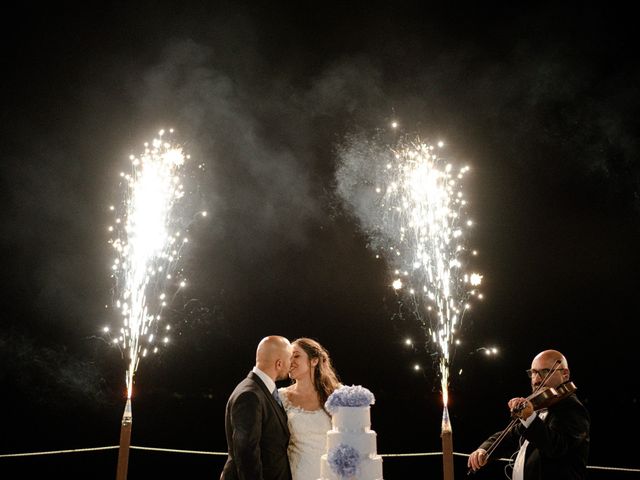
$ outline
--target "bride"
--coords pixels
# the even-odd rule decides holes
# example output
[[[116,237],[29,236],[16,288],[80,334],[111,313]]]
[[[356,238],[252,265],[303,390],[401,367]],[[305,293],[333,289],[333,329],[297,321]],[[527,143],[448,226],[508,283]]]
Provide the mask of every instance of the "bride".
[[[293,382],[290,386],[278,390],[288,418],[288,425],[291,434],[288,449],[288,453],[292,474],[292,480],[320,479],[321,456],[325,453],[327,431],[331,429],[331,418],[324,408],[324,403],[333,391],[341,386],[326,349],[316,341],[308,338],[299,338],[292,343],[293,350],[289,375]]]

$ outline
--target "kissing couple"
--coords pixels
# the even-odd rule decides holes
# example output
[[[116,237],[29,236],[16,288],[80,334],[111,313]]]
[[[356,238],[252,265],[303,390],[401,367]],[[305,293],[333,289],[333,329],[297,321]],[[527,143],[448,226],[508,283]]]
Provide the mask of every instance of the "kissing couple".
[[[225,410],[225,427],[228,450],[228,457],[219,480],[307,480],[320,478],[321,457],[325,452],[326,432],[331,429],[331,418],[323,406],[333,391],[341,386],[326,349],[318,342],[309,338],[298,338],[291,343],[287,338],[275,335],[262,338],[257,347],[255,365],[247,377],[238,384],[230,396]],[[276,381],[291,379],[292,384],[285,388],[276,388]]]

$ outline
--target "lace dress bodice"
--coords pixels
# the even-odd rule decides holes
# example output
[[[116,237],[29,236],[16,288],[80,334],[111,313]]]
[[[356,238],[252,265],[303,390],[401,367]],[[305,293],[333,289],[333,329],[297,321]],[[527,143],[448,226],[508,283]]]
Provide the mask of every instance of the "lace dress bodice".
[[[320,478],[321,457],[325,452],[327,431],[331,429],[331,420],[329,415],[321,408],[317,410],[305,410],[291,404],[284,390],[280,388],[279,392],[288,418],[288,425],[290,432],[290,438],[288,452],[293,480],[308,480]]]

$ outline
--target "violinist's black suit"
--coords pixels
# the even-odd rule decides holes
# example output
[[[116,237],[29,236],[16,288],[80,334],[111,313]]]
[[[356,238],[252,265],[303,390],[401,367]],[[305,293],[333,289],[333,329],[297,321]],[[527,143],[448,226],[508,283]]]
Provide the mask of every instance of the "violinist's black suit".
[[[590,440],[589,432],[590,426],[590,417],[586,409],[574,393],[549,407],[544,421],[539,414],[527,428],[519,422],[516,426],[496,449],[493,457],[509,455],[508,446],[519,448],[520,441],[528,440],[524,469],[524,480],[582,480],[586,478],[586,469],[588,457]],[[491,446],[500,433],[498,432],[485,441],[480,447],[486,450]]]

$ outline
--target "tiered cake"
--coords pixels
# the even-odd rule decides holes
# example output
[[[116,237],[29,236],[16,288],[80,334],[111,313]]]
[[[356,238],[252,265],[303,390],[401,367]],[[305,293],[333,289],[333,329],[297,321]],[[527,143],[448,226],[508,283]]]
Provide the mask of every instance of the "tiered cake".
[[[321,457],[321,480],[382,480],[382,459],[377,453],[377,436],[375,431],[371,430],[370,407],[375,401],[373,394],[368,390],[360,386],[343,386],[332,393],[325,404],[325,408],[332,416],[332,430],[327,432],[326,454]]]

